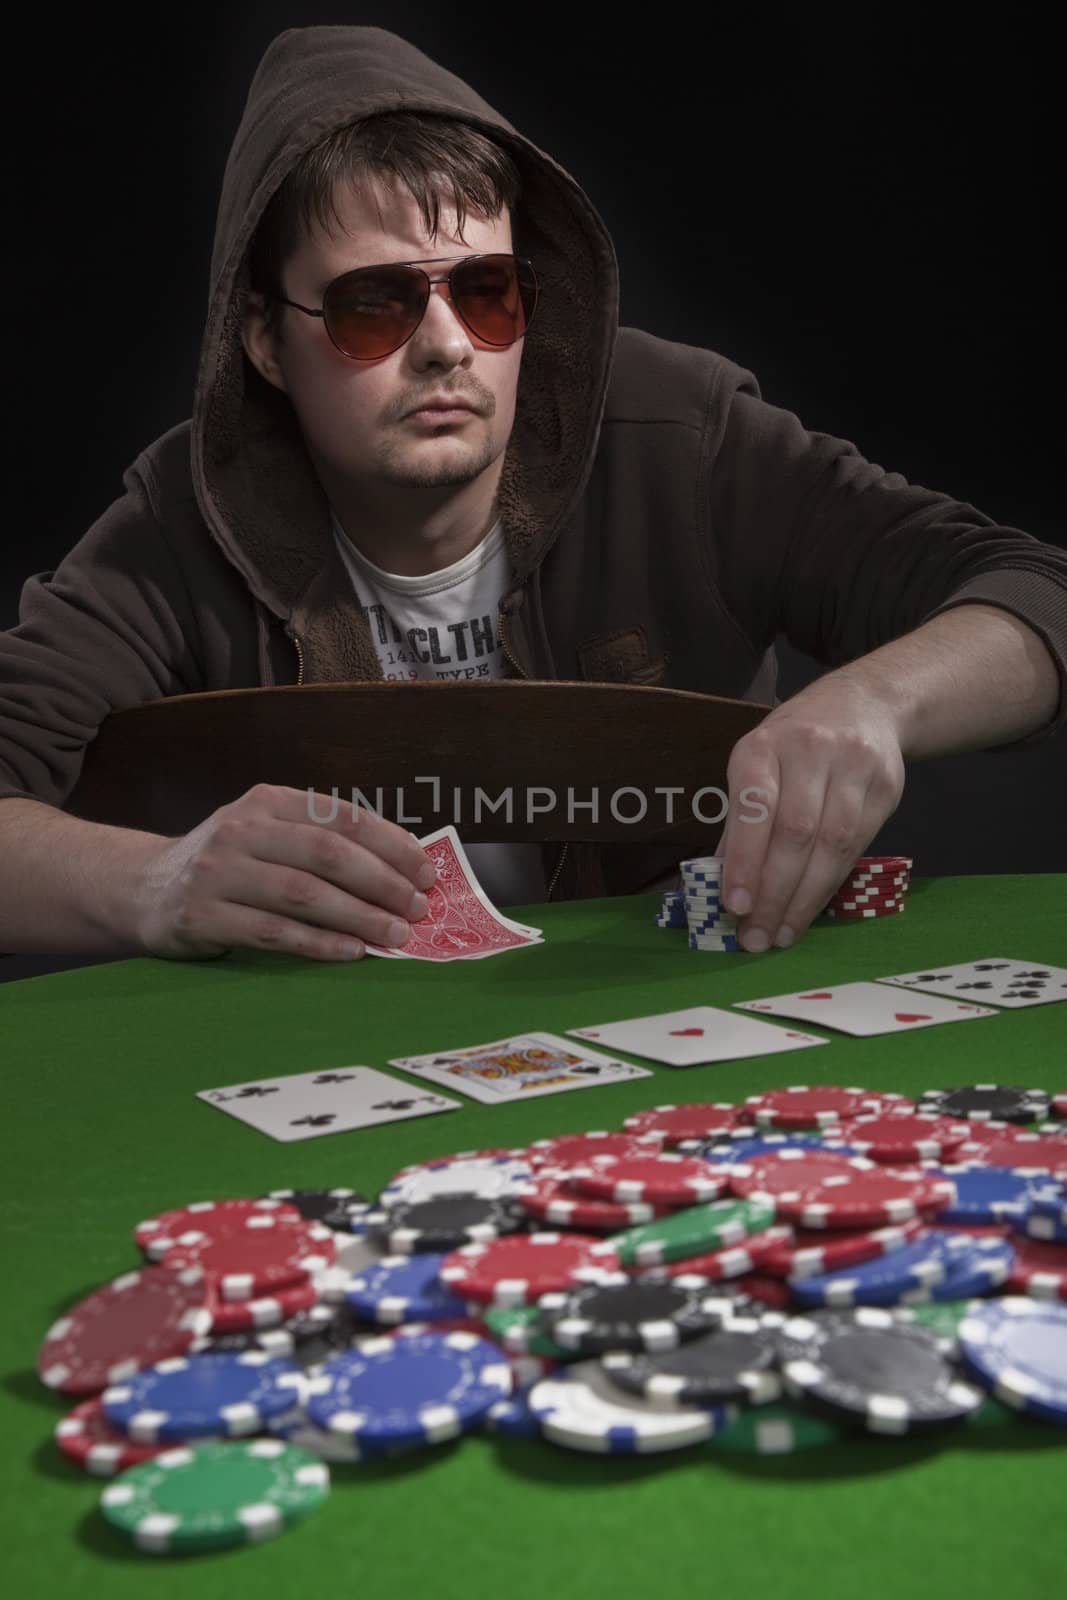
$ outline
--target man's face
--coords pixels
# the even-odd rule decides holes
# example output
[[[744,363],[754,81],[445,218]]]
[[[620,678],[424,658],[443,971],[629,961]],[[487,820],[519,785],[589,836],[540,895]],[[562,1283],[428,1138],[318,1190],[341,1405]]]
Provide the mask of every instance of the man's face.
[[[513,427],[523,339],[504,349],[483,344],[464,326],[451,305],[446,282],[434,284],[423,320],[409,340],[387,357],[365,361],[344,356],[331,342],[322,320],[283,307],[284,338],[272,340],[255,305],[249,307],[243,335],[246,352],[263,376],[290,397],[307,445],[329,491],[362,484],[370,493],[387,487],[430,488],[470,483],[497,462],[497,474]],[[448,257],[512,251],[511,225],[506,212],[496,221],[484,222],[468,210],[462,242],[452,230],[458,218],[441,205],[439,232],[432,244],[422,231],[418,206],[405,189],[374,188],[357,194],[342,183],[335,199],[344,230],[332,239],[316,228],[285,266],[280,291],[298,304],[320,310],[326,284],[342,273],[364,266],[419,261],[432,278],[449,270]],[[476,411],[459,424],[428,425],[407,416],[422,403],[442,391],[467,401]]]

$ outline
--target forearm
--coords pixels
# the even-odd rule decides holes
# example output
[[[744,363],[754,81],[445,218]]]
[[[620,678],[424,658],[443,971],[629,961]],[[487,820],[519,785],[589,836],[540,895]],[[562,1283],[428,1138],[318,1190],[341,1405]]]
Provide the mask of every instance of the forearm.
[[[983,604],[966,604],[936,616],[912,632],[826,676],[846,678],[888,704],[899,724],[901,752],[907,761],[993,747],[1020,738],[1050,722],[1059,704],[1059,677],[1052,656],[1039,635],[1007,611]]]
[[[39,802],[18,798],[0,799],[0,953],[131,957],[140,953],[132,929],[132,910],[144,864],[164,843],[157,835],[87,822]]]

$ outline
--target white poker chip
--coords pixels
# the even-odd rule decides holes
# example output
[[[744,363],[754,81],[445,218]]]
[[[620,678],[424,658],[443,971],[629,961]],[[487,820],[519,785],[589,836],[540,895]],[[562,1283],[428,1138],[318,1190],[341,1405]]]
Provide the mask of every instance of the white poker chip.
[[[586,1452],[606,1454],[652,1453],[679,1449],[708,1440],[737,1416],[734,1407],[667,1408],[617,1389],[599,1361],[585,1361],[568,1366],[566,1378],[548,1378],[534,1385],[527,1397],[528,1410],[538,1420],[544,1437],[562,1446]]]
[[[378,1197],[378,1205],[384,1209],[403,1204],[411,1204],[457,1194],[473,1194],[486,1199],[509,1197],[520,1184],[528,1181],[533,1175],[533,1166],[525,1161],[513,1158],[475,1157],[433,1164],[395,1175]]]

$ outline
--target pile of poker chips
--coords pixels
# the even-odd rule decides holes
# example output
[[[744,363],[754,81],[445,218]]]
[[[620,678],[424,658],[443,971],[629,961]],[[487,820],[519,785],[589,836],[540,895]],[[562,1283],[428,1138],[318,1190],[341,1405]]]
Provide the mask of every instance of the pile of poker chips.
[[[930,1091],[916,1103],[886,1092],[826,1085],[765,1091],[743,1102],[655,1106],[628,1118],[621,1129],[541,1139],[515,1150],[468,1151],[400,1170],[373,1201],[349,1189],[196,1202],[135,1226],[142,1264],[84,1298],[47,1332],[37,1363],[42,1382],[78,1402],[54,1432],[60,1450],[87,1471],[110,1478],[100,1511],[137,1548],[155,1554],[214,1550],[279,1534],[325,1503],[333,1470],[481,1432],[608,1454],[659,1452],[705,1443],[718,1452],[788,1454],[860,1435],[955,1434],[1024,1417],[1067,1427],[1067,1096],[991,1084]]]
[[[723,907],[723,858],[708,855],[680,862],[681,888],[662,892],[660,911],[653,916],[654,925],[664,928],[687,928],[689,948],[699,950],[740,951],[737,935],[738,918]],[[840,920],[864,920],[903,912],[913,862],[912,857],[859,857],[847,878],[824,908],[824,915]]]

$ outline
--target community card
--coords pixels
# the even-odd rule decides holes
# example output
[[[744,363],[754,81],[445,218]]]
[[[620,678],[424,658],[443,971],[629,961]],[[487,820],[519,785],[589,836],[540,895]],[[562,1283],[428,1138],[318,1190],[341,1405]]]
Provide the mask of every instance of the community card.
[[[908,1031],[941,1023],[996,1016],[992,1008],[956,1000],[927,998],[920,1000],[898,995],[879,982],[852,982],[808,991],[734,1003],[741,1009],[813,1022],[856,1036],[865,1036]]]
[[[459,959],[480,959],[501,952],[543,942],[541,931],[504,916],[493,904],[480,885],[453,826],[449,825],[419,840],[439,873],[435,884],[426,892],[429,906],[426,916],[411,925],[410,937],[404,947],[389,947],[368,943],[366,953],[392,959],[440,961]]]
[[[768,1054],[830,1043],[821,1037],[744,1018],[711,1006],[698,1006],[621,1021],[565,1030],[573,1035],[673,1065],[685,1066]]]
[[[196,1096],[277,1140],[288,1142],[461,1108],[461,1103],[433,1093],[420,1093],[402,1081],[365,1066],[345,1066],[318,1071],[292,1074],[200,1091]]]
[[[391,1058],[389,1064],[491,1105],[573,1090],[606,1085],[654,1075],[647,1069],[618,1061],[591,1050],[584,1050],[551,1033],[529,1033],[474,1047],[403,1058]]]
[[[983,960],[927,969],[916,973],[880,978],[878,982],[933,993],[957,996],[997,1007],[1019,1008],[1067,1000],[1067,968],[1049,966],[1005,958],[991,957]]]

